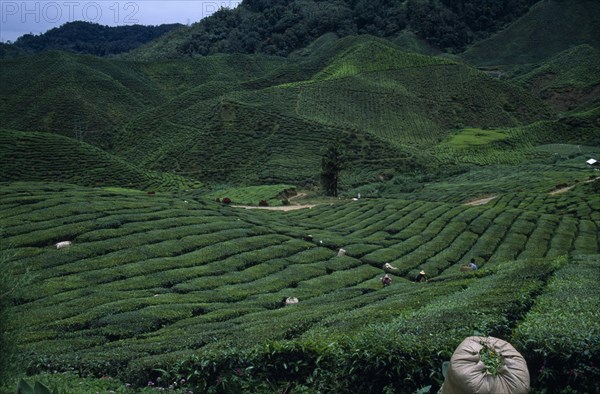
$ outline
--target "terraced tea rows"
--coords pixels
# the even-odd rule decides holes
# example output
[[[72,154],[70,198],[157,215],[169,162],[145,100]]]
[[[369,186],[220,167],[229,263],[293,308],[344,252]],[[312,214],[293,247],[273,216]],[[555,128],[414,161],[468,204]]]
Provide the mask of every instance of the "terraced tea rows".
[[[531,96],[517,96],[502,83],[470,68],[436,59],[394,50],[399,63],[412,62],[416,56],[419,60],[415,64],[403,67],[395,63],[386,65],[373,64],[361,73],[357,71],[332,79],[316,77],[310,80],[255,91],[239,92],[233,99],[243,103],[261,106],[282,113],[310,120],[327,126],[341,126],[370,133],[394,145],[403,144],[424,145],[439,143],[448,133],[448,129],[468,125],[475,125],[491,127],[502,125],[507,127],[547,117],[550,111]],[[483,84],[487,88],[478,95],[473,95]],[[421,64],[421,58],[428,59],[427,65]],[[351,50],[361,52],[359,45]]]
[[[321,148],[332,140],[340,140],[349,155],[343,185],[352,187],[377,181],[384,174],[405,174],[440,165],[451,166],[467,163],[475,165],[519,164],[548,158],[532,148],[540,144],[566,142],[595,144],[597,134],[589,131],[595,114],[582,115],[572,126],[569,119],[524,125],[553,117],[551,109],[538,98],[475,69],[447,59],[406,52],[386,41],[367,36],[343,38],[295,61],[261,55],[219,55],[195,59],[145,63],[84,57],[70,54],[50,53],[22,59],[1,61],[9,71],[1,77],[10,100],[0,101],[0,110],[11,129],[57,133],[103,147],[121,158],[147,170],[171,172],[204,182],[227,182],[246,185],[284,183],[305,184],[318,183]],[[491,143],[477,149],[460,149],[443,143],[452,132],[467,127],[507,128],[507,139]],[[88,186],[93,184],[80,182],[81,174],[71,174],[72,182]]]
[[[176,190],[192,187],[200,187],[200,183],[191,181],[177,175],[144,170],[88,144],[51,133],[21,132],[2,130],[0,134],[0,155],[3,159],[0,163],[0,181],[41,181],[71,183],[87,186],[117,186],[151,190]]]
[[[173,362],[198,354],[222,354],[225,347],[243,352],[270,341],[287,341],[291,344],[311,338],[337,338],[341,329],[347,335],[368,335],[367,323],[402,325],[407,333],[417,329],[407,316],[420,321],[446,305],[469,306],[462,314],[480,313],[479,318],[439,342],[437,348],[451,350],[469,330],[486,328],[487,332],[508,335],[501,322],[519,315],[521,298],[539,293],[555,266],[547,263],[562,255],[599,254],[600,196],[521,198],[523,203],[513,204],[518,195],[502,197],[489,206],[472,207],[456,204],[383,199],[346,202],[287,213],[246,211],[188,197],[78,188],[68,185],[3,184],[0,202],[3,228],[2,247],[11,249],[11,272],[30,271],[34,279],[20,294],[13,325],[21,328],[21,340],[28,362],[101,374],[115,374],[128,379],[145,379],[153,368],[175,368]],[[537,281],[521,288],[519,277],[530,263],[518,263],[504,270],[506,260],[544,259],[532,272]],[[393,285],[383,290],[379,282],[384,262],[393,264]],[[478,274],[461,273],[458,268],[473,256],[481,268]],[[410,281],[421,268],[432,278],[429,284],[417,285]],[[298,306],[284,307],[282,299],[292,296],[301,300]],[[69,249],[56,249],[51,245],[62,240],[74,241]],[[487,292],[500,292],[497,299],[482,296]],[[347,251],[345,256],[336,255],[341,246]],[[478,299],[477,305],[468,300],[471,296]],[[457,330],[453,319],[446,323]],[[501,307],[506,313],[493,314]]]
[[[177,106],[164,108],[134,120],[129,124],[121,142],[129,147],[121,153],[133,161],[154,169],[163,171],[174,166],[189,176],[210,181],[221,182],[234,180],[247,185],[266,183],[291,183],[300,184],[318,181],[322,151],[333,140],[341,138],[345,141],[348,163],[347,173],[365,183],[365,174],[374,173],[383,167],[416,168],[423,166],[423,160],[410,160],[411,152],[406,149],[392,148],[369,135],[364,136],[353,130],[330,127],[273,112],[265,108],[213,99],[196,102],[184,111]],[[155,132],[148,132],[146,128],[148,122],[158,125]],[[179,116],[167,118],[166,114],[176,110],[181,112]],[[179,138],[177,144],[169,140],[175,137]],[[138,137],[143,130],[144,140]],[[164,159],[173,156],[173,161]],[[371,154],[379,159],[371,159]]]
[[[427,267],[430,273],[434,275],[447,269],[452,270],[472,257],[476,257],[481,263],[512,260],[521,255],[531,257],[554,256],[570,252],[581,253],[598,253],[597,229],[600,224],[598,199],[587,200],[583,197],[546,197],[543,204],[532,204],[533,209],[539,207],[541,212],[524,208],[526,204],[520,205],[521,209],[510,208],[506,203],[506,196],[485,207],[469,207],[446,204],[415,202],[400,210],[392,201],[378,200],[378,207],[368,203],[354,203],[354,208],[347,208],[347,212],[335,210],[336,216],[326,215],[322,218],[319,212],[328,208],[314,208],[313,218],[303,219],[298,226],[313,230],[319,222],[329,223],[329,231],[336,230],[335,246],[344,247],[339,240],[340,235],[348,244],[348,254],[352,256],[352,242],[371,244],[378,249],[359,258],[363,261],[379,267],[388,261],[400,269],[399,273],[410,278],[418,268]],[[563,206],[559,215],[543,214],[545,209],[553,211],[552,206]],[[542,232],[545,227],[547,239],[539,239],[536,232]],[[359,232],[352,231],[356,227],[361,228]],[[551,228],[546,227],[551,223],[555,223]],[[327,236],[323,233],[324,243]]]
[[[395,179],[387,184],[365,189],[363,196],[372,197],[379,197],[373,190],[383,190],[380,195],[391,196],[411,200],[421,200],[460,203],[465,203],[488,197],[495,197],[490,203],[497,203],[497,197],[508,196],[502,203],[509,207],[520,207],[528,210],[528,204],[539,198],[539,200],[531,209],[535,211],[540,209],[552,213],[556,211],[555,205],[561,205],[562,199],[575,199],[580,198],[582,194],[594,193],[590,184],[598,176],[596,172],[587,168],[585,162],[586,158],[585,154],[579,154],[572,158],[553,165],[532,163],[517,165],[496,165],[474,168],[466,168],[456,175],[452,174],[445,179],[420,185],[409,184],[408,191],[402,182]],[[567,194],[548,195],[565,187],[572,187]],[[546,203],[550,204],[542,207]]]
[[[572,384],[577,384],[581,392],[598,392],[598,381],[593,379],[587,380],[584,374],[589,370],[590,374],[597,375],[599,371],[596,363],[600,349],[597,329],[590,329],[590,322],[600,320],[600,292],[598,288],[599,260],[597,255],[577,258],[568,265],[558,271],[551,280],[545,293],[537,299],[535,305],[525,318],[514,330],[515,344],[531,355],[528,363],[533,371],[540,371],[538,379],[543,387],[562,387]],[[551,360],[565,367],[547,370]],[[560,349],[555,355],[543,350],[549,348]],[[565,338],[569,338],[570,345],[563,342]]]
[[[558,1],[539,2],[525,15],[510,26],[494,36],[475,44],[460,55],[464,60],[479,66],[487,66],[523,64],[533,64],[540,63],[558,53],[569,49],[576,45],[587,44],[591,45],[598,49],[598,42],[597,38],[598,24],[596,16],[600,10],[599,4],[589,0],[582,0],[565,3]],[[552,21],[556,21],[552,29],[546,28]],[[560,21],[556,20],[556,15],[561,15]]]

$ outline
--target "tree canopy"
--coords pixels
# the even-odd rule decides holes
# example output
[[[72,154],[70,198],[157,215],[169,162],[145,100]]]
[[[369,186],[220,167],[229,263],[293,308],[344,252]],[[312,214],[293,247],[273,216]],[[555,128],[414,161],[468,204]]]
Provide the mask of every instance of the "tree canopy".
[[[103,56],[127,52],[153,40],[176,28],[181,27],[181,34],[169,37],[177,47],[168,57],[203,55],[219,53],[260,53],[283,56],[305,47],[325,33],[334,33],[341,37],[349,35],[368,34],[380,37],[394,37],[407,30],[412,32],[433,47],[447,51],[460,51],[473,42],[487,37],[526,13],[532,5],[542,0],[290,0],[244,0],[236,9],[223,8],[187,28],[177,24],[156,26],[126,26],[110,27],[88,22],[71,22],[40,35],[27,34],[19,38],[12,46],[24,52],[40,52],[46,50],[59,50]],[[9,57],[17,53],[1,47],[0,56]]]
[[[88,22],[76,21],[70,22],[39,35],[27,34],[18,38],[12,46],[22,53],[36,53],[48,50],[60,50],[70,52],[103,56],[127,52],[157,38],[166,33],[183,25],[177,24],[172,24],[156,26],[130,25],[112,27]],[[4,57],[13,54],[6,45],[0,53]]]
[[[369,34],[381,37],[391,37],[408,28],[435,47],[446,50],[460,50],[475,40],[485,38],[528,11],[529,7],[540,0],[359,0],[297,0],[289,1],[245,0],[236,9],[222,9],[193,26],[188,38],[179,47],[180,54],[205,55],[216,53],[264,53],[284,56],[297,49],[304,47],[323,34],[332,32],[342,36],[353,34]]]
[[[344,165],[344,157],[341,145],[337,142],[334,142],[328,147],[323,156],[321,162],[321,166],[322,170],[321,175],[321,183],[326,195],[336,197],[338,194],[339,175]]]

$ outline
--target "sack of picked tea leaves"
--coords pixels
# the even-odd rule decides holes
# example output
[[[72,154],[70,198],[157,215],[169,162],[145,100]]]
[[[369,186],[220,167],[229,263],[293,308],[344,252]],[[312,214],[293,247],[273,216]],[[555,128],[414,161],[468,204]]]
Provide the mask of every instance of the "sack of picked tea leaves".
[[[470,393],[487,394],[525,394],[529,391],[530,378],[526,362],[520,353],[506,341],[492,337],[485,337],[473,336],[465,339],[457,348],[452,356],[441,391],[442,394],[466,394]]]

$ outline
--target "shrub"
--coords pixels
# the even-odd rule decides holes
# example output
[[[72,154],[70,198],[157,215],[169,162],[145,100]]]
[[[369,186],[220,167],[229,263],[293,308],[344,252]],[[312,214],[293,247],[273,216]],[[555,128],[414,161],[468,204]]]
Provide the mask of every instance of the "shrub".
[[[268,207],[269,205],[269,204],[266,200],[262,200],[259,202],[259,206],[264,207]]]
[[[230,198],[226,197],[224,198],[223,198],[222,202],[225,204],[230,204],[232,202]]]

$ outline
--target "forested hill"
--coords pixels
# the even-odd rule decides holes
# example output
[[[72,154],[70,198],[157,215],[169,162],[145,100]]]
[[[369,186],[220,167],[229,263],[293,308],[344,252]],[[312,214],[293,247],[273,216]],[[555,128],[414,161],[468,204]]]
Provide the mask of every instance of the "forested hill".
[[[237,8],[221,10],[186,29],[169,34],[136,53],[137,57],[149,59],[160,57],[171,58],[189,55],[206,55],[216,53],[261,53],[284,56],[295,50],[303,48],[325,33],[335,33],[339,36],[362,34],[393,38],[405,31],[411,31],[434,47],[445,50],[459,51],[471,43],[489,36],[526,13],[532,5],[541,0],[502,0],[492,1],[470,0],[341,0],[328,1],[308,0],[244,0]]]
[[[0,57],[8,57],[17,53],[37,53],[49,50],[59,50],[83,54],[89,54],[99,56],[103,56],[127,52],[141,45],[153,40],[182,25],[178,24],[165,24],[158,26],[131,25],[111,27],[89,22],[76,21],[63,24],[59,28],[54,28],[40,35],[27,34],[18,38],[12,46],[4,44],[0,50]]]

